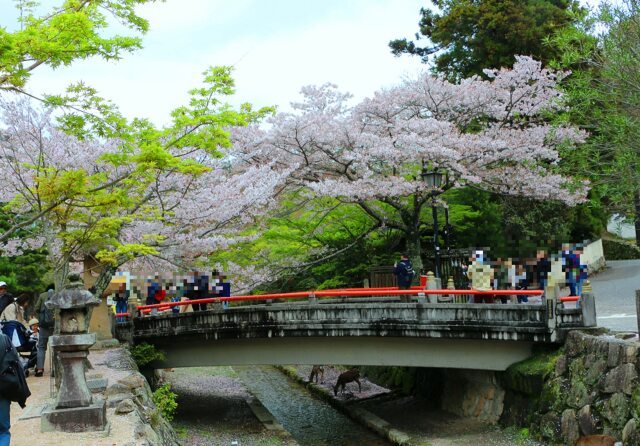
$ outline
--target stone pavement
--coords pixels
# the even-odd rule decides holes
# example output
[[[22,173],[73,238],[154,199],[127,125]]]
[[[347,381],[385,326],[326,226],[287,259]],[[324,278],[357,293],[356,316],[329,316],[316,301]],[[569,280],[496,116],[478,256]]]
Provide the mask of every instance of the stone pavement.
[[[617,331],[638,331],[635,302],[635,290],[640,288],[640,260],[621,260],[619,261],[607,261],[606,269],[590,278],[596,301],[596,310],[598,325]]]
[[[23,409],[16,403],[11,403],[11,446],[54,446],[58,445],[81,446],[111,446],[138,445],[134,440],[134,429],[137,419],[133,412],[125,415],[115,415],[113,408],[107,408],[107,418],[109,422],[109,430],[105,432],[71,433],[55,432],[40,433],[40,413],[45,405],[53,402],[51,390],[53,386],[53,378],[49,377],[48,364],[44,376],[39,378],[32,375],[26,378],[32,394],[27,401],[27,406]],[[89,359],[95,368],[87,373],[88,377],[94,376],[108,379],[109,383],[115,382],[127,375],[127,373],[109,368],[102,360],[107,350],[97,351],[90,351]]]

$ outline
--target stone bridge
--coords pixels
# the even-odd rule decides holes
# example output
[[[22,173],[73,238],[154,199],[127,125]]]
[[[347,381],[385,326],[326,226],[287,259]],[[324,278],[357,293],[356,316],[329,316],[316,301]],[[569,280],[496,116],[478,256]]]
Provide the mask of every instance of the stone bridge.
[[[194,366],[267,364],[331,364],[403,366],[495,370],[505,370],[509,365],[529,357],[534,344],[562,344],[569,330],[596,326],[594,296],[585,294],[581,308],[565,308],[562,302],[549,298],[541,304],[495,304],[427,303],[422,295],[415,302],[403,303],[398,298],[336,299],[319,301],[314,298],[303,302],[237,306],[224,310],[219,303],[208,311],[135,317],[115,326],[116,336],[121,340],[136,343],[147,342],[166,352],[166,360],[152,364],[156,368]]]

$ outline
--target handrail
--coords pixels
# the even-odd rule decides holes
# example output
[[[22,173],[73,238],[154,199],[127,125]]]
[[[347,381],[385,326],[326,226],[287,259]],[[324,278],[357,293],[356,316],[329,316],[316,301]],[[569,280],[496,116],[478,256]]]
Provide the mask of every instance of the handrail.
[[[507,295],[529,295],[534,296],[543,294],[543,290],[496,290],[424,289],[418,286],[414,286],[408,290],[401,290],[394,287],[362,288],[354,288],[310,291],[253,295],[244,295],[225,297],[217,297],[169,302],[136,306],[137,310],[143,313],[147,313],[154,309],[167,310],[177,306],[223,302],[247,301],[281,299],[294,299],[312,296],[319,297],[347,297],[380,296],[415,295],[492,295],[496,296]],[[576,296],[567,296],[559,299],[563,301],[575,301],[580,298]],[[128,317],[130,313],[116,313],[115,317]]]

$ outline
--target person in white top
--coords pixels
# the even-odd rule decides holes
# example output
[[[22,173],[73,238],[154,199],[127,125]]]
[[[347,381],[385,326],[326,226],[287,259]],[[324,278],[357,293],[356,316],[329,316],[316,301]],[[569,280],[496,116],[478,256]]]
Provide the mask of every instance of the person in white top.
[[[28,328],[28,325],[24,315],[24,308],[28,305],[29,297],[28,295],[20,295],[13,303],[8,305],[0,315],[0,322],[9,321],[14,320],[19,322],[26,328]]]

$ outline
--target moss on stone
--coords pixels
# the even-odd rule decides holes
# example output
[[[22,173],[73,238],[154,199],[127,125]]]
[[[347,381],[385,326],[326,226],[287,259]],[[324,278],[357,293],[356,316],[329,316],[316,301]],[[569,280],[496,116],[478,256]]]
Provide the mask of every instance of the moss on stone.
[[[631,408],[633,416],[637,419],[640,420],[640,386],[637,386],[632,394],[631,399]]]
[[[576,357],[571,360],[569,364],[570,377],[573,381],[579,377],[582,379],[585,375],[586,372],[584,364],[584,357]]]
[[[553,377],[555,373],[556,362],[562,355],[562,349],[547,351],[540,351],[529,358],[523,361],[516,363],[511,366],[502,374],[501,379],[503,387],[529,395],[535,398],[542,392],[546,381]]]
[[[589,393],[586,386],[581,380],[576,377],[572,382],[566,400],[567,405],[573,408],[578,409],[589,403]]]
[[[537,353],[523,361],[514,364],[507,369],[507,373],[511,372],[529,376],[534,375],[540,375],[546,377],[550,376],[555,370],[556,361],[562,354],[562,349],[556,349],[558,350],[546,351],[542,351]]]
[[[543,390],[540,396],[540,411],[545,412],[551,410],[557,411],[563,408],[564,402],[563,394],[561,384],[561,379],[558,378],[550,380],[545,383]]]

